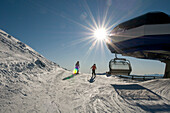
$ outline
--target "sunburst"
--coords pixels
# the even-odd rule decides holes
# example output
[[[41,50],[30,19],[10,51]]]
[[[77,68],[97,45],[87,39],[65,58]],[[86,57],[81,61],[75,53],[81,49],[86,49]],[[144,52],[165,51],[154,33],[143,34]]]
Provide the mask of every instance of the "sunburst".
[[[102,59],[104,59],[103,57],[105,57],[105,48],[106,42],[110,41],[108,36],[112,28],[118,23],[119,23],[118,21],[111,24],[114,17],[113,15],[108,15],[109,7],[109,5],[104,11],[104,15],[100,15],[95,18],[93,14],[86,1],[84,1],[85,12],[86,12],[90,20],[84,20],[84,21],[86,24],[79,23],[79,22],[67,17],[67,15],[63,16],[62,17],[70,21],[71,22],[76,24],[85,29],[85,31],[80,33],[85,35],[83,36],[82,36],[78,39],[72,41],[70,46],[76,45],[81,43],[83,42],[82,46],[87,47],[89,47],[86,53],[85,55],[84,53],[84,58],[81,59],[85,62],[86,62],[86,60],[90,55],[93,50],[94,52],[93,57],[94,61],[96,56],[97,51],[100,51],[101,55],[102,55]],[[88,45],[91,44],[90,46]]]
[[[94,37],[98,40],[102,40],[102,41],[106,39],[107,37],[107,32],[105,28],[98,28],[100,29],[96,29],[94,32]]]

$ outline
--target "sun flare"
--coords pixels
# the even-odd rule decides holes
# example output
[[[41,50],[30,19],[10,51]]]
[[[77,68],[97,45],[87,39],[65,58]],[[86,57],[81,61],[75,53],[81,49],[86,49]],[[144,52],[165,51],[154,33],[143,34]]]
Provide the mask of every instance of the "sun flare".
[[[92,12],[86,1],[85,2],[85,13],[83,13],[83,17],[85,17],[81,19],[83,19],[85,23],[83,24],[69,18],[65,18],[72,22],[80,26],[85,29],[81,34],[85,35],[82,38],[74,40],[74,42],[70,44],[74,45],[82,43],[84,43],[84,46],[82,47],[89,47],[85,55],[84,56],[84,62],[93,52],[93,56],[92,60],[95,61],[96,57],[97,54],[101,54],[101,56],[105,57],[105,49],[107,48],[106,43],[107,42],[109,41],[109,34],[112,29],[117,23],[110,24],[113,22],[113,17],[109,15],[108,16],[109,7],[108,6],[106,10],[101,10],[105,12],[101,13],[101,15],[99,10],[99,14],[95,17]]]
[[[106,29],[102,28],[95,30],[94,33],[94,37],[98,40],[103,40],[107,38],[107,33]]]

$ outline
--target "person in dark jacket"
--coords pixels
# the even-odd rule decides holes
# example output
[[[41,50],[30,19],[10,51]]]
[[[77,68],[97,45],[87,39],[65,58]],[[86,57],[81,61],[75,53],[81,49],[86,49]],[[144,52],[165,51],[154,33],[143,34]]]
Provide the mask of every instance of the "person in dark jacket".
[[[97,68],[96,69],[96,64],[95,64],[91,67],[92,71],[92,77],[90,78],[95,79],[96,78],[96,74],[95,71]]]

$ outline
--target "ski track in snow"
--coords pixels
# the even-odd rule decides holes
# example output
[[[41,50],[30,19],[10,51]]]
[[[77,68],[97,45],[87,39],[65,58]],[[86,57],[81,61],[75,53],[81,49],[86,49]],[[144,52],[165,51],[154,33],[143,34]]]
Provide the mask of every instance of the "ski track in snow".
[[[141,82],[129,79],[124,78],[120,78],[116,76],[107,77],[104,75],[97,75],[95,82],[89,83],[88,81],[91,75],[87,74],[79,74],[75,76],[71,76],[72,74],[71,72],[60,67],[56,64],[47,60],[41,55],[25,44],[16,39],[0,29],[0,113],[133,113],[143,113],[147,112],[149,113],[170,112],[170,79],[158,79]],[[70,76],[72,77],[65,80],[62,79]]]

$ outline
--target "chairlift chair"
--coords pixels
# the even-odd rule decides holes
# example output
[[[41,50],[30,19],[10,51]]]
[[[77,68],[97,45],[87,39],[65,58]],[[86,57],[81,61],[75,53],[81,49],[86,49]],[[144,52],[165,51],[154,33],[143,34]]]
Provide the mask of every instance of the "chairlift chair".
[[[109,70],[108,74],[117,75],[130,75],[130,74],[132,70],[131,65],[129,60],[122,58],[116,58],[118,57],[115,58],[111,60],[110,59],[109,66],[110,72]]]

